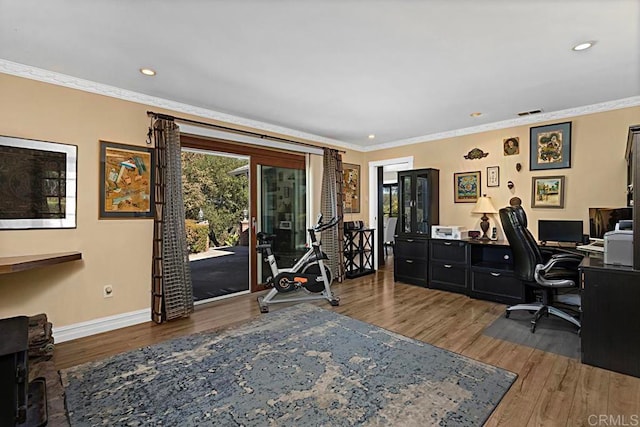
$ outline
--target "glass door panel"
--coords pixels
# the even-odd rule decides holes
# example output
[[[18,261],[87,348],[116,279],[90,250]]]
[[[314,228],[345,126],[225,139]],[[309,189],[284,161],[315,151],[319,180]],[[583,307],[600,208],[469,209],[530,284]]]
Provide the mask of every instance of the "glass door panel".
[[[407,233],[411,233],[411,216],[413,200],[412,197],[411,176],[405,175],[407,176],[401,176],[400,179],[401,191],[403,195],[403,202],[401,206],[400,205],[401,210],[400,215],[401,225],[400,229]]]
[[[276,236],[272,244],[279,268],[289,268],[306,252],[306,174],[304,170],[264,165],[258,165],[259,177],[258,217],[257,230]],[[272,273],[259,254],[258,261],[258,281],[263,284]]]
[[[429,208],[428,181],[427,177],[418,175],[416,178],[416,232],[420,234],[429,234],[428,226],[429,222],[428,220]]]

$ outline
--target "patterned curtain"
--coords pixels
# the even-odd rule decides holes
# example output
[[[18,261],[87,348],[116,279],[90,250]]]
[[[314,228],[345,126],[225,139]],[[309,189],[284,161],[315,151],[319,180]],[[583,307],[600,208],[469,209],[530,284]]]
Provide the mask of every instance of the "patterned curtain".
[[[171,120],[157,119],[153,125],[155,148],[155,205],[152,278],[153,282],[152,305],[152,320],[157,323],[188,316],[192,313],[194,309],[190,268],[186,241],[185,214],[182,192],[181,165],[181,152],[179,127]]]
[[[340,221],[337,226],[323,232],[321,236],[322,248],[329,258],[328,264],[337,281],[342,282],[344,278],[343,227],[344,208],[343,201],[343,193],[342,158],[339,150],[324,148],[322,188],[321,201],[321,212],[325,222],[336,216],[340,216]]]

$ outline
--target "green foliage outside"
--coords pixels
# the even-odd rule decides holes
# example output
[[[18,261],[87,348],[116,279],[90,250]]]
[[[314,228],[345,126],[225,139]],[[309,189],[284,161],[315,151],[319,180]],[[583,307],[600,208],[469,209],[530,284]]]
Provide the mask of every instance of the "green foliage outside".
[[[186,224],[187,244],[190,253],[196,253],[203,252],[207,250],[207,244],[209,231],[209,227],[205,224],[198,224],[195,220],[187,219],[185,223]]]
[[[209,221],[209,229],[214,232],[217,240],[221,246],[231,242],[235,244],[238,240],[238,224],[243,218],[243,210],[248,209],[248,174],[242,174],[235,176],[228,174],[233,170],[248,164],[248,160],[190,152],[182,152],[182,171],[183,191],[186,219],[197,221],[199,210],[203,211],[205,220]],[[215,246],[213,241],[210,246]]]

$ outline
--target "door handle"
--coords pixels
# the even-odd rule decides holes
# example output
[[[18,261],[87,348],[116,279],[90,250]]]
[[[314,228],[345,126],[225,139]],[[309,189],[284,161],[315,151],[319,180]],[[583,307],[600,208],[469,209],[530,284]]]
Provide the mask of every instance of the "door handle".
[[[252,217],[251,220],[251,226],[255,234],[256,230],[257,222],[255,217]]]
[[[444,242],[444,245],[449,246],[453,245],[452,244],[451,242]]]
[[[444,264],[444,267],[448,269],[453,267],[451,266],[453,265],[448,264]]]
[[[501,276],[501,273],[490,272],[490,273],[492,276],[497,277]]]
[[[405,260],[406,263],[412,264],[414,261],[412,260]]]
[[[407,239],[408,244],[409,243],[413,243],[415,241],[412,239]]]

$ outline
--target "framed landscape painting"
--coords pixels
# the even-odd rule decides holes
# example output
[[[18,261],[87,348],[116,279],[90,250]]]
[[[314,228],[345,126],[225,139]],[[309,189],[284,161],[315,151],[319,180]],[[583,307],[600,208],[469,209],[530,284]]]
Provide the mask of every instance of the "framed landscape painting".
[[[530,170],[541,170],[571,168],[571,122],[535,127],[530,128]]]
[[[481,171],[470,172],[454,173],[454,203],[475,203],[480,195],[481,187]]]
[[[564,200],[565,180],[565,176],[549,176],[545,177],[532,177],[532,208],[564,208]]]
[[[153,169],[153,149],[150,148],[100,141],[100,198],[99,202],[100,208],[99,217],[103,219],[120,218],[153,218],[154,198],[154,193],[152,177]]]

